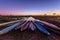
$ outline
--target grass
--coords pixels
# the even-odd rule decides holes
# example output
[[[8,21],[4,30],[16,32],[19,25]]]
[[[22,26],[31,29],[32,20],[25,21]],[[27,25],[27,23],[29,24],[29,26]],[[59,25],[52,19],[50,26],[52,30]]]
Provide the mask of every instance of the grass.
[[[50,20],[58,22],[60,22],[60,16],[31,16],[41,20]],[[2,16],[4,17],[0,17],[0,23],[3,22],[8,21],[17,20],[22,18],[22,16]],[[30,16],[26,16],[24,17],[28,17]]]

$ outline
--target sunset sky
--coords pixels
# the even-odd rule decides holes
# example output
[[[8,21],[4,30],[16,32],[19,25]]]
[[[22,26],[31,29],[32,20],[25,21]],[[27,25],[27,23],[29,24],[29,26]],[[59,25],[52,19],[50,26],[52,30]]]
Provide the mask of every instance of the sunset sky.
[[[47,13],[48,14],[55,13],[59,14],[60,12],[60,0],[0,0],[0,15],[35,15]]]

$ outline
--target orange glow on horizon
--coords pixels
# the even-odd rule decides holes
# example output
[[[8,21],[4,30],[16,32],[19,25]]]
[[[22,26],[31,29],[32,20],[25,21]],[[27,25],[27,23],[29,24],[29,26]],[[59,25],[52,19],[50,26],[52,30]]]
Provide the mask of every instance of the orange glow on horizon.
[[[13,11],[9,11],[7,12],[0,12],[0,15],[35,15],[33,16],[40,15],[45,15],[43,16],[47,15],[50,16],[54,16],[53,13],[56,13],[55,16],[57,15],[60,16],[60,12],[17,12]]]

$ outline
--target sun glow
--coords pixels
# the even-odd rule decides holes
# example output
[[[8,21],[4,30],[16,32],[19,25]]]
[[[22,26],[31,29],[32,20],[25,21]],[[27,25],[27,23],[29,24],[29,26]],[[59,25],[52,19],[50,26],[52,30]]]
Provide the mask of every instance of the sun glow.
[[[0,15],[36,15],[34,16],[38,15],[42,15],[47,16],[45,15],[51,16],[55,16],[53,15],[57,16],[56,15],[60,16],[60,12],[28,12],[22,11],[24,12],[19,11],[21,12],[13,11],[7,11],[3,12],[0,12]]]

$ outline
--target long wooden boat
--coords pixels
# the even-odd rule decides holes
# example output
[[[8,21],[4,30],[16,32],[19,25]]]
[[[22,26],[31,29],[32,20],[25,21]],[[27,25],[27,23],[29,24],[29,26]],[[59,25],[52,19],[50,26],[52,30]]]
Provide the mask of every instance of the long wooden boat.
[[[49,32],[41,25],[37,22],[35,22],[37,21],[33,22],[39,30],[48,35],[50,35],[50,32]]]
[[[23,25],[22,23],[21,30],[22,31],[28,28],[30,22],[28,21],[26,21]]]
[[[49,27],[54,29],[60,31],[60,28],[53,24],[52,24],[41,20],[37,21],[48,26]]]
[[[10,31],[16,27],[17,26],[21,24],[21,19],[20,21],[16,21],[18,22],[13,24],[14,25],[8,26],[8,27],[1,30],[0,31],[0,35],[4,34]]]
[[[16,30],[22,27],[23,25],[23,24],[27,21],[25,20],[20,22],[23,22],[18,26],[14,29]]]
[[[55,30],[52,28],[47,26],[47,25],[40,23],[40,24],[50,31],[51,31],[59,35],[60,35],[60,31]]]
[[[36,28],[35,25],[31,22],[30,22],[29,27],[33,32]]]

